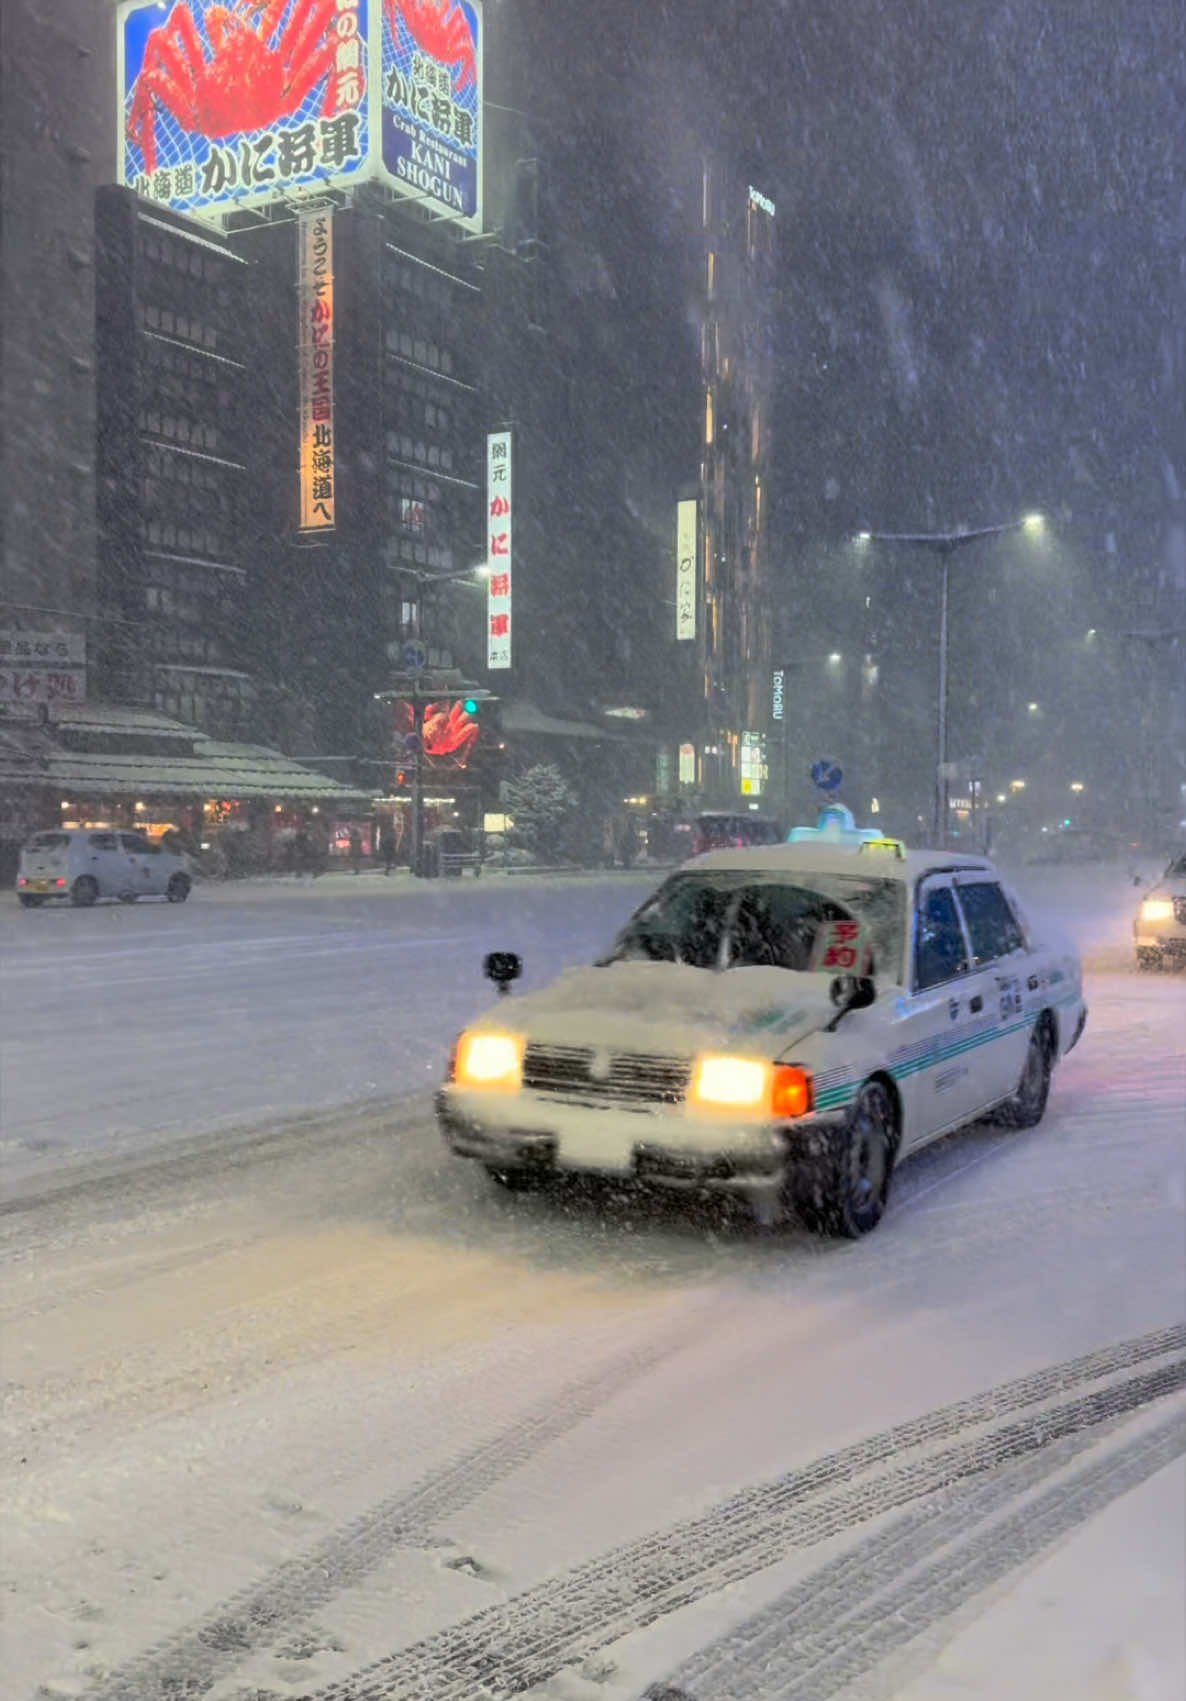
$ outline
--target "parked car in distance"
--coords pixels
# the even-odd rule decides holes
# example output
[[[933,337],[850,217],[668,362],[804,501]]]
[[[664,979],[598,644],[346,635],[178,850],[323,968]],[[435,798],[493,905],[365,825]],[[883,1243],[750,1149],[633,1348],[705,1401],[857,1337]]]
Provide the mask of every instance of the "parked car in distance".
[[[111,828],[49,830],[37,833],[21,851],[16,886],[21,905],[33,909],[55,900],[65,901],[84,908],[106,897],[130,903],[143,896],[159,896],[174,904],[186,901],[193,883],[186,857],[137,831]]]

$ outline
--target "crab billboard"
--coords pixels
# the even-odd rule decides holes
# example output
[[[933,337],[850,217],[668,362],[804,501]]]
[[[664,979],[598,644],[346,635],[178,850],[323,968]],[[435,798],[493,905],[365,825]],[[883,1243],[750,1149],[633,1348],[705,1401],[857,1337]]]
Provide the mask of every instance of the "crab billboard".
[[[381,103],[381,171],[393,189],[419,202],[429,211],[478,232],[482,221],[482,12],[475,0],[382,0]]]
[[[364,168],[370,155],[368,0],[165,0],[156,4],[131,2],[117,14],[117,69],[121,108],[119,131],[119,181],[148,199],[183,213],[219,216],[239,206],[255,206],[300,190],[347,182]]]

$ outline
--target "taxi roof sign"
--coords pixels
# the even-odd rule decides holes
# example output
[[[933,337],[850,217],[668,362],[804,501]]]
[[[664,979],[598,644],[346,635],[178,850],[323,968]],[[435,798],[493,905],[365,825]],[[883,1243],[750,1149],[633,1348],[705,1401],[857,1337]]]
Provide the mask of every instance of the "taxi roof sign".
[[[792,828],[787,837],[788,844],[815,841],[839,845],[861,846],[868,841],[880,841],[883,836],[878,828],[857,828],[852,812],[844,804],[832,803],[821,809],[815,827],[799,826]]]
[[[906,848],[902,841],[894,838],[882,836],[875,836],[863,840],[859,847],[861,852],[877,852],[893,854],[898,860],[904,860]]]

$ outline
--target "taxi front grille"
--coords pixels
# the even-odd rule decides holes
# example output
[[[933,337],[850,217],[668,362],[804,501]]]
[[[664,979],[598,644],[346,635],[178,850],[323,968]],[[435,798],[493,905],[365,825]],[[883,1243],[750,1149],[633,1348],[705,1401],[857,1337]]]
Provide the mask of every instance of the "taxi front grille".
[[[623,1103],[669,1104],[683,1101],[690,1079],[691,1065],[688,1059],[598,1049],[590,1046],[575,1047],[529,1043],[525,1050],[522,1080],[526,1089],[586,1100],[594,1099]]]
[[[1180,924],[1186,926],[1186,895],[1178,895],[1173,898],[1175,920]]]

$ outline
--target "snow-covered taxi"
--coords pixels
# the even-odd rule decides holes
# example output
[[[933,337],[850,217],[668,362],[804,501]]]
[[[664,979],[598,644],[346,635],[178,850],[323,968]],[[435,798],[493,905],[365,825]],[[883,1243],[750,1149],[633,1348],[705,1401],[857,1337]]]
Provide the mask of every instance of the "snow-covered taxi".
[[[1133,923],[1134,939],[1138,965],[1142,968],[1159,968],[1169,962],[1178,967],[1186,966],[1186,854],[1173,858],[1159,882],[1144,894]]]
[[[918,850],[842,831],[784,845],[710,852],[674,872],[633,915],[606,956],[528,996],[505,998],[458,1038],[436,1103],[441,1131],[453,1152],[478,1160],[506,1187],[527,1187],[557,1172],[588,1172],[680,1187],[741,1192],[766,1219],[785,1211],[819,1230],[854,1237],[873,1229],[883,1214],[895,1165],[927,1142],[991,1111],[1011,1127],[1032,1127],[1044,1114],[1054,1065],[1080,1038],[1086,1019],[1079,962],[1072,948],[1031,924],[991,864],[978,857]],[[520,960],[507,951],[487,958],[487,973],[507,992]]]

